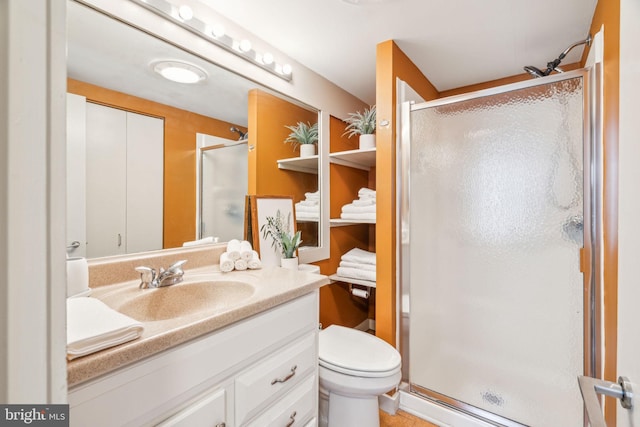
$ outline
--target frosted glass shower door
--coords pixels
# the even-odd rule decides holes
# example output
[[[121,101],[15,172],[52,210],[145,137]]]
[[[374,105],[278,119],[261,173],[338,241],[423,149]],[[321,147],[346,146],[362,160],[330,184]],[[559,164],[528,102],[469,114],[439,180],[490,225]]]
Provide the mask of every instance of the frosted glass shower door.
[[[422,104],[412,107],[409,178],[410,369],[409,378],[416,391],[431,391],[459,402],[458,406],[485,416],[494,414],[524,425],[551,427],[582,427],[583,409],[576,378],[583,373],[583,276],[580,270],[580,249],[583,245],[583,180],[584,112],[583,75],[577,77],[454,102]]]
[[[239,143],[235,145],[218,146],[210,149],[204,149],[201,154],[201,221],[200,238],[211,236],[218,237],[220,241],[225,242],[234,239],[242,239],[244,232],[244,214],[245,196],[248,190],[248,156],[246,143]]]

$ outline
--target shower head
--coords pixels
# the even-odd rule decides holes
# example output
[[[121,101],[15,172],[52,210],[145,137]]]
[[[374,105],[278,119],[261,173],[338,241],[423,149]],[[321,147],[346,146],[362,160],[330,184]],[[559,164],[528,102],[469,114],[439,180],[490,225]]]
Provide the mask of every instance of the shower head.
[[[592,40],[592,36],[589,34],[585,40],[574,43],[562,52],[556,59],[552,61],[547,63],[547,67],[544,71],[537,68],[529,65],[524,67],[525,71],[534,77],[542,77],[550,75],[553,71],[562,72],[562,70],[558,68],[561,62],[572,49],[580,45],[585,44],[588,46],[591,46]]]

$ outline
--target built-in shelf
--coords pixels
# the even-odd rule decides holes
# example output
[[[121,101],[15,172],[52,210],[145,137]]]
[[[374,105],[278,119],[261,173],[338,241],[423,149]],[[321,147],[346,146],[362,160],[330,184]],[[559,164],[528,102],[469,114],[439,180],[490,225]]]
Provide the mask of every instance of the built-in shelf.
[[[314,174],[318,174],[318,154],[313,156],[305,157],[299,157],[284,159],[277,160],[278,166],[279,169],[290,170],[294,171]]]
[[[374,288],[376,287],[376,282],[369,281],[360,279],[349,278],[337,275],[338,274],[334,274],[329,276],[330,281],[339,282],[354,284]]]
[[[367,171],[371,169],[371,167],[375,166],[376,160],[376,148],[375,148],[359,150],[361,149],[330,153],[329,156],[331,163],[338,164]]]
[[[301,222],[313,223],[317,223],[319,222],[319,218],[313,218],[315,219],[309,218],[296,218],[296,222],[303,223]]]
[[[375,224],[376,220],[375,219],[365,220],[367,219],[359,220],[337,218],[335,219],[330,219],[330,226],[333,227],[345,226],[363,224]]]

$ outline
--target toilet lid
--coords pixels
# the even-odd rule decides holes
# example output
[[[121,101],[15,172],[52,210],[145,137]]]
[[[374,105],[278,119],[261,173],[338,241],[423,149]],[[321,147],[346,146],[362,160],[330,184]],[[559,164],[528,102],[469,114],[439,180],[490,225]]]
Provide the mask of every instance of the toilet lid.
[[[319,332],[319,355],[320,365],[343,372],[346,370],[364,374],[361,376],[369,376],[365,373],[378,373],[394,371],[400,369],[401,357],[397,350],[386,342],[370,334],[355,329],[332,325]]]

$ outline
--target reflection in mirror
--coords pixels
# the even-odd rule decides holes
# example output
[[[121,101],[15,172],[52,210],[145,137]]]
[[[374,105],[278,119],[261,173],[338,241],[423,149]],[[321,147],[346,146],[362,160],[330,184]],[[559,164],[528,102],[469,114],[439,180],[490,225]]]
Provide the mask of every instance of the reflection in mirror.
[[[249,130],[249,93],[256,89],[282,100],[282,96],[262,86],[221,68],[212,63],[81,3],[68,0],[68,44],[68,93],[84,97],[73,105],[83,107],[74,120],[69,115],[68,134],[83,135],[90,132],[86,127],[86,105],[98,105],[163,121],[163,148],[159,150],[160,160],[151,160],[151,151],[138,150],[139,158],[130,162],[135,173],[119,172],[108,164],[98,176],[102,178],[103,187],[95,187],[87,181],[86,150],[92,151],[88,140],[68,144],[68,155],[82,164],[69,171],[68,185],[75,184],[75,190],[69,192],[100,200],[107,188],[122,196],[127,190],[114,190],[109,184],[116,181],[134,182],[136,173],[148,177],[147,171],[154,162],[162,164],[159,186],[163,193],[153,197],[156,207],[139,197],[134,199],[140,207],[142,219],[151,212],[159,213],[161,226],[155,233],[155,243],[149,246],[127,245],[127,218],[120,222],[122,231],[110,231],[108,239],[115,242],[117,250],[92,253],[89,229],[82,235],[83,224],[104,224],[103,220],[90,219],[90,209],[68,209],[68,223],[77,225],[76,230],[68,226],[68,252],[70,256],[99,256],[181,246],[186,242],[210,235],[224,241],[229,240],[232,236],[207,225],[201,230],[200,208],[208,209],[203,202],[199,206],[197,166],[199,161],[196,138],[198,133],[235,141]],[[153,70],[157,60],[184,61],[204,70],[205,79],[194,84],[171,83]],[[250,163],[241,171],[214,173],[214,175],[250,176],[258,166]],[[307,235],[307,242],[318,242],[317,227]],[[216,190],[216,194],[229,194],[241,191],[224,187]],[[250,123],[270,121],[268,111]],[[233,207],[226,208],[231,217],[236,218],[237,205],[233,201]],[[317,174],[307,191],[318,190]],[[249,144],[261,143],[266,151],[268,145],[256,136]],[[281,186],[276,194],[290,194],[290,189]],[[285,146],[281,140],[272,143],[279,149]],[[134,209],[125,198],[125,209]],[[290,118],[286,124],[295,124],[295,118]],[[242,234],[233,233],[234,238],[241,238]],[[106,147],[104,153],[112,153],[111,149]],[[293,99],[290,104],[301,105]],[[238,212],[242,218],[243,206]],[[246,190],[238,196],[244,198]],[[225,226],[219,229],[231,230]]]

